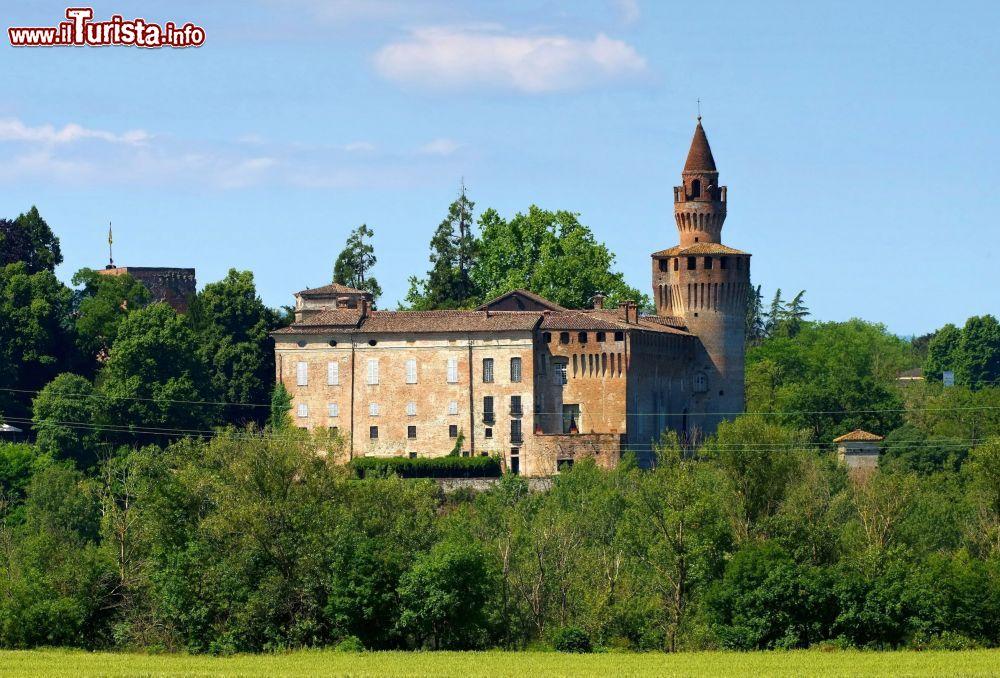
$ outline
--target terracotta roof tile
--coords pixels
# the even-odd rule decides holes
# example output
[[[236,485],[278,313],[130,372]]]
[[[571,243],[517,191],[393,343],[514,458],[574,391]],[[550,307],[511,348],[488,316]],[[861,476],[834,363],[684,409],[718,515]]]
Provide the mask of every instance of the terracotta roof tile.
[[[545,313],[540,327],[545,330],[610,330],[614,331],[631,330],[639,330],[689,336],[682,319],[674,317],[640,316],[638,322],[630,323],[625,322],[623,309],[599,309]]]
[[[653,253],[651,256],[656,257],[683,256],[716,254],[717,255],[748,255],[750,253],[729,247],[720,243],[697,243],[686,247],[676,246]]]
[[[717,172],[713,155],[706,135],[699,119],[692,140],[688,155],[683,170],[685,172]]]
[[[517,295],[523,296],[550,310],[566,310],[562,306],[526,289],[518,288],[500,295],[486,302],[475,310],[484,310],[488,307],[510,296]]]
[[[881,442],[885,437],[868,432],[861,429],[856,429],[851,432],[834,439],[833,443],[848,442]]]
[[[297,296],[306,296],[304,297],[352,294],[360,294],[369,295],[370,293],[366,291],[353,288],[335,283],[316,288],[308,288],[297,293]]]
[[[393,332],[479,332],[502,331],[531,331],[537,326],[541,316],[540,312],[444,310],[445,311],[374,311],[363,321],[360,331],[368,333]]]

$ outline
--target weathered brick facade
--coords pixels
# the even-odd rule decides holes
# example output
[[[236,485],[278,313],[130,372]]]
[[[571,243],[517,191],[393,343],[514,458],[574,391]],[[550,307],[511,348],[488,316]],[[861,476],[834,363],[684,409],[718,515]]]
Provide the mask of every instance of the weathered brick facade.
[[[625,449],[635,451],[642,463],[650,462],[653,442],[666,430],[713,432],[719,421],[743,410],[743,342],[750,255],[721,244],[721,231],[726,215],[726,188],[718,186],[718,174],[700,119],[679,186],[674,190],[675,214],[681,245],[652,254],[655,316],[641,316],[634,304],[607,310],[598,296],[592,309],[570,310],[522,289],[506,294],[473,311],[392,312],[371,310],[368,293],[333,285],[296,294],[296,323],[274,333],[277,377],[293,395],[292,417],[301,428],[336,428],[346,441],[345,457],[376,455],[442,456],[457,448],[464,454],[499,454],[508,468],[531,476],[552,475],[562,465],[589,456],[608,469],[616,465]]]

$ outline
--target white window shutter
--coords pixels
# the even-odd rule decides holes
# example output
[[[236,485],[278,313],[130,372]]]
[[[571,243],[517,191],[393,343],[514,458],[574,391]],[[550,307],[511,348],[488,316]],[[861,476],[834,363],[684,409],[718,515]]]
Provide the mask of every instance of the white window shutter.
[[[304,361],[299,361],[296,366],[297,384],[299,386],[304,386],[308,385],[308,363]]]
[[[408,402],[406,408],[406,412],[408,416],[415,416],[416,414],[417,407],[415,402]]]
[[[458,401],[449,401],[448,412],[451,415],[458,415]]]
[[[417,367],[415,359],[408,359],[406,362],[406,384],[417,384]]]
[[[297,407],[297,417],[304,418],[308,417],[308,405],[304,403],[300,403]]]
[[[379,370],[378,359],[368,359],[368,374],[367,383],[370,385],[377,385],[379,382]]]
[[[369,404],[369,412],[370,416],[379,416],[379,405],[373,402]]]
[[[336,403],[328,403],[328,417],[339,417],[339,405]]]
[[[458,359],[453,357],[448,359],[447,368],[447,383],[458,383]]]
[[[328,368],[327,379],[328,385],[339,385],[339,362],[328,362]]]

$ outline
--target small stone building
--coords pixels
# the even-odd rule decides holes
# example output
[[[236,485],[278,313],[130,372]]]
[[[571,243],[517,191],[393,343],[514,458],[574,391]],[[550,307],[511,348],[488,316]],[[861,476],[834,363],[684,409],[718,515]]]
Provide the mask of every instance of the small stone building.
[[[586,456],[611,469],[628,449],[643,463],[650,462],[654,443],[666,429],[691,438],[714,431],[719,422],[743,411],[745,322],[751,254],[721,244],[721,230],[727,214],[727,188],[719,185],[716,164],[699,118],[682,174],[682,185],[673,189],[674,214],[680,245],[651,254],[654,315],[642,315],[634,302],[608,309],[598,294],[591,309],[568,309],[527,290],[511,290],[474,310],[410,311],[373,311],[368,293],[335,284],[296,293],[296,322],[274,333],[277,377],[293,396],[292,418],[301,429],[336,429],[346,442],[345,461],[356,456],[443,456],[455,449],[466,455],[500,455],[510,471],[532,476],[550,475]]]
[[[885,437],[856,428],[851,432],[834,439],[838,452],[838,461],[843,464],[850,470],[872,469],[878,467],[882,441]]]

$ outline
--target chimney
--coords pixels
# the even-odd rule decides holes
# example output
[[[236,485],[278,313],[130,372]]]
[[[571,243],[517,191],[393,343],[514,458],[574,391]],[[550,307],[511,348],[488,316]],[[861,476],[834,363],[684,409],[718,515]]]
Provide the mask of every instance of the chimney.
[[[603,309],[603,306],[605,297],[602,293],[598,293],[593,296],[593,307],[595,310],[599,310]]]
[[[364,318],[368,316],[369,312],[369,301],[367,296],[362,296],[358,301],[358,308],[360,311],[361,317]]]
[[[624,303],[625,321],[626,323],[633,324],[637,322],[637,304],[633,301],[627,301]]]

